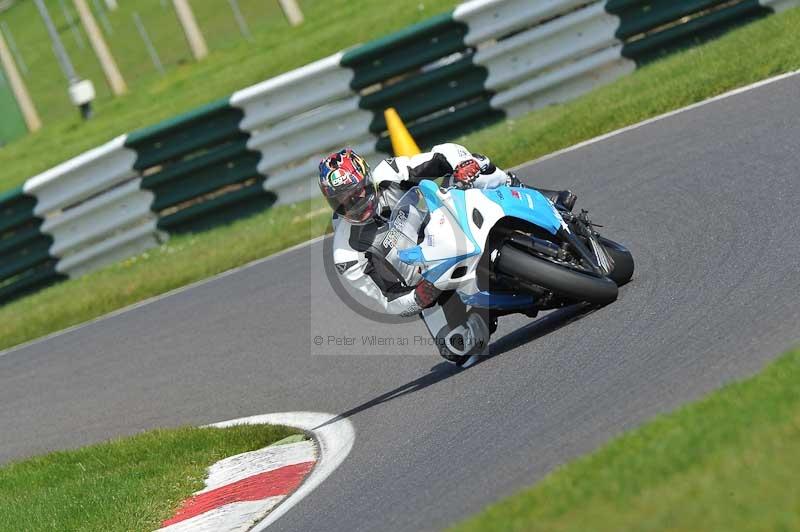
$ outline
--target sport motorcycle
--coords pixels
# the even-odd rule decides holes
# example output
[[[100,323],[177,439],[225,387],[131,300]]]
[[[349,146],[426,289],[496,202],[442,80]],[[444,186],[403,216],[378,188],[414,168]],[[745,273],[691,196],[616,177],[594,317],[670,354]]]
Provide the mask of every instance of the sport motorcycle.
[[[559,308],[581,302],[603,306],[617,299],[619,287],[630,280],[634,271],[633,256],[624,246],[600,235],[584,209],[576,215],[533,188],[501,186],[491,189],[440,187],[432,181],[425,180],[407,192],[391,211],[387,240],[393,249],[388,258],[408,286],[414,286],[424,278],[441,291],[454,291],[468,307],[485,309],[495,316],[517,313],[534,316],[540,311]]]

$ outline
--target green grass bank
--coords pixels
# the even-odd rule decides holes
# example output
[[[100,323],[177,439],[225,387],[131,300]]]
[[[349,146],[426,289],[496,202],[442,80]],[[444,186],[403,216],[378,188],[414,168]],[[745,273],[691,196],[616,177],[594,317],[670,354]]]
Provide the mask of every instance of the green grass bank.
[[[566,104],[547,108],[494,126],[457,140],[475,151],[486,153],[502,166],[511,166],[595,136],[768,77],[800,68],[800,9],[795,9],[759,21],[730,33],[712,42],[669,57],[639,70],[627,77]],[[6,348],[99,316],[127,305],[207,277],[272,253],[322,234],[328,226],[329,213],[322,201],[314,200],[297,205],[278,208],[212,231],[176,238],[160,248],[76,280],[67,281],[0,308],[0,348]],[[253,288],[267,290],[270,281],[265,279],[265,286]]]
[[[83,322],[131,304],[211,276],[301,243],[324,233],[330,221],[330,212],[323,200],[313,200],[296,205],[274,208],[246,219],[202,233],[185,235],[173,238],[162,246],[75,280],[69,280],[0,307],[0,349],[18,344]],[[268,290],[271,281],[265,278],[263,286],[254,286],[253,290]]]
[[[700,401],[658,418],[612,441],[596,452],[558,469],[534,487],[491,506],[481,514],[453,528],[451,532],[522,531],[653,531],[693,532],[698,530],[726,532],[800,530],[800,484],[797,480],[800,459],[800,349],[793,349],[753,378],[728,385]]]
[[[0,530],[9,532],[50,530],[57,531],[75,530],[104,532],[111,531],[156,530],[165,519],[170,518],[184,499],[203,487],[207,467],[226,457],[261,448],[298,433],[295,429],[266,425],[244,425],[225,429],[207,428],[184,428],[153,431],[71,451],[61,451],[3,466],[0,470]]]
[[[506,166],[514,165],[594,137],[776,75],[800,69],[800,8],[795,8],[736,29],[713,41],[684,51],[648,65],[630,75],[564,105],[553,106],[485,129],[462,140]]]
[[[115,98],[111,96],[98,63],[89,47],[80,48],[68,26],[58,0],[47,0],[47,5],[79,74],[93,80],[98,92],[94,119],[84,123],[68,100],[66,81],[52,52],[45,28],[32,1],[25,0],[0,15],[0,21],[8,24],[29,69],[26,81],[44,123],[44,128],[0,149],[0,191],[17,186],[38,173],[126,132],[145,127],[229,95],[234,92],[357,44],[370,41],[453,8],[459,0],[396,0],[391,2],[338,0],[300,0],[306,21],[299,27],[290,27],[279,10],[277,0],[237,0],[251,28],[253,39],[250,43],[240,36],[228,3],[224,0],[191,2],[198,22],[208,42],[210,55],[199,63],[192,58],[170,0],[139,0],[119,3],[119,10],[106,14],[115,34],[105,36],[131,91],[126,95]],[[166,76],[159,75],[152,66],[132,19],[133,11],[139,13],[167,68]]]

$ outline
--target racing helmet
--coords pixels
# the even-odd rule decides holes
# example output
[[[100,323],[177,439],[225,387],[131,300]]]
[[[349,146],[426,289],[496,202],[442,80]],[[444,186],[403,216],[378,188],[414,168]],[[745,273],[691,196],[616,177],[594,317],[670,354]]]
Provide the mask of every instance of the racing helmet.
[[[319,167],[319,185],[322,193],[335,213],[353,225],[362,225],[368,222],[376,212],[378,203],[377,193],[368,163],[351,149],[347,148],[330,155],[321,161]]]

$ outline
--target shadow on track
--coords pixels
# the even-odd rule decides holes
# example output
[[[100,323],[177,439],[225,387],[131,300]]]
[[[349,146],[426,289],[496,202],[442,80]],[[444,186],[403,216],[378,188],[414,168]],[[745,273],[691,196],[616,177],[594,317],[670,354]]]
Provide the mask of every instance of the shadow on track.
[[[354,415],[391,400],[419,391],[453,376],[477,366],[490,359],[517,348],[553,332],[593,312],[597,307],[582,303],[553,311],[544,316],[517,330],[504,336],[490,345],[489,354],[467,368],[461,368],[448,362],[442,362],[432,367],[430,372],[416,379],[391,390],[334,417],[314,429],[318,429]]]
[[[447,362],[442,362],[431,368],[430,372],[408,383],[402,385],[360,405],[346,411],[327,421],[313,430],[315,430],[334,423],[344,418],[348,418],[354,415],[373,407],[392,400],[398,397],[419,391],[461,372],[461,368]]]
[[[580,303],[555,310],[504,336],[490,345],[488,355],[482,357],[476,365],[497,356],[522,346],[557,330],[594,312],[598,307],[584,303]]]

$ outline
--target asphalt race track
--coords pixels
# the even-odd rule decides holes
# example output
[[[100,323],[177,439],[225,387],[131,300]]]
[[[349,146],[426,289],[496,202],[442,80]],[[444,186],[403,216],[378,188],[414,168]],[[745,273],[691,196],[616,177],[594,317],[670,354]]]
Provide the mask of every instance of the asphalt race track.
[[[733,380],[753,373],[800,338],[800,212],[800,76],[796,76],[668,118],[522,169],[529,182],[545,187],[570,186],[608,235],[632,248],[638,271],[617,302],[589,314],[570,309],[536,319],[505,318],[496,336],[491,358],[463,372],[441,363],[430,347],[364,347],[360,335],[412,338],[426,334],[421,323],[394,326],[369,322],[344,307],[329,290],[320,264],[321,244],[314,244],[55,338],[0,355],[0,462],[158,427],[207,423],[261,413],[306,410],[348,415],[358,433],[353,451],[339,469],[309,497],[275,524],[280,530],[413,530],[442,528],[541,478],[559,464],[595,448],[618,433]],[[353,347],[328,346],[327,335],[356,337]],[[326,337],[323,347],[312,344],[317,334]]]

